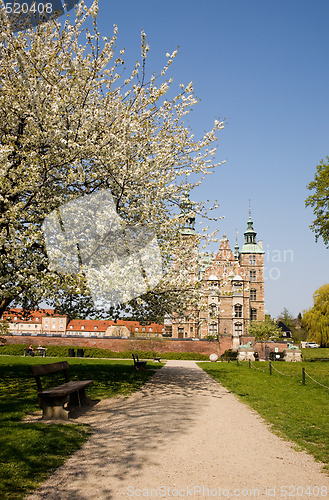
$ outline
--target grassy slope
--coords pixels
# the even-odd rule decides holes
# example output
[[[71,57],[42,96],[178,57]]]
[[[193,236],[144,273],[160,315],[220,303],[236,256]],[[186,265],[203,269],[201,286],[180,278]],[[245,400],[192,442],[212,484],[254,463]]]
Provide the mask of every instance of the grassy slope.
[[[27,412],[38,411],[35,382],[30,373],[30,365],[59,361],[59,359],[41,358],[28,358],[13,356],[2,356],[0,360],[0,499],[21,499],[30,491],[36,488],[52,471],[63,463],[65,459],[83,444],[90,434],[88,426],[73,424],[68,425],[35,423],[22,423],[21,420]],[[153,374],[153,370],[138,371],[134,369],[132,361],[120,361],[73,359],[70,362],[71,379],[93,379],[94,383],[88,390],[88,394],[93,398],[114,397],[118,395],[127,395],[139,389]],[[149,362],[150,366],[159,366]]]
[[[305,367],[307,373],[316,380],[329,387],[329,365],[325,363],[296,363],[291,364],[276,362],[271,365],[286,375],[278,374],[273,368],[272,375],[269,374],[268,363],[258,363],[254,365],[263,370],[249,369],[247,363],[238,366],[235,362],[230,363],[200,363],[200,366],[216,380],[233,392],[244,402],[257,411],[272,427],[279,434],[293,441],[313,455],[316,460],[322,461],[329,470],[329,390],[316,384],[306,377],[306,385],[302,385],[301,368]],[[297,374],[296,376],[286,376]]]

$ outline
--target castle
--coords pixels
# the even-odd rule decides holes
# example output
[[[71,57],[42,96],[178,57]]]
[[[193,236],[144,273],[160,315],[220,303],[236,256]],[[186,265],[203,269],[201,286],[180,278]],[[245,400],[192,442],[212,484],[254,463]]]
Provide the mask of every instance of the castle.
[[[244,236],[245,242],[240,250],[237,242],[233,252],[230,247],[228,238],[224,235],[220,242],[220,247],[216,255],[211,254],[199,255],[196,242],[195,245],[195,259],[189,263],[191,267],[191,273],[195,273],[195,277],[201,284],[201,303],[198,308],[192,308],[181,317],[175,316],[171,328],[173,338],[208,338],[227,337],[231,338],[233,348],[239,347],[241,336],[248,336],[248,326],[252,321],[265,319],[264,300],[264,254],[262,242],[256,242],[256,233],[253,227],[250,211]],[[192,205],[187,197],[182,208],[182,215],[183,221],[181,231],[182,244],[193,246],[196,241],[195,220],[192,210]]]

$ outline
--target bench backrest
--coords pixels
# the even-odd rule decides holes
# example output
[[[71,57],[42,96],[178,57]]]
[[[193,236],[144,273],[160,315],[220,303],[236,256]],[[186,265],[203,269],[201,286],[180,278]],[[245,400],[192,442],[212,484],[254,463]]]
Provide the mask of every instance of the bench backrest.
[[[132,354],[132,355],[134,362],[135,363],[139,361],[138,356],[137,354]]]
[[[41,383],[40,376],[58,372],[62,371],[64,372],[65,382],[69,382],[69,377],[68,373],[69,365],[67,361],[62,361],[60,362],[50,363],[46,364],[31,366],[32,375],[35,377],[37,385],[39,391],[42,391],[42,387]]]

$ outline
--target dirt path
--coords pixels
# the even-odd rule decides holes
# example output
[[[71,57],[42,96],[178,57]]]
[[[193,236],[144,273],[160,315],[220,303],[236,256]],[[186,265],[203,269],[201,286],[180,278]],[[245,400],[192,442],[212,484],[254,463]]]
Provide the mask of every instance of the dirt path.
[[[28,499],[35,500],[42,498],[49,500],[74,500],[136,498],[204,497],[209,498],[297,498],[308,499],[329,497],[329,477],[321,471],[321,465],[306,453],[295,451],[290,444],[271,433],[266,425],[258,415],[243,404],[231,393],[214,381],[193,362],[179,361],[169,361],[139,392],[128,398],[116,400],[103,400],[86,415],[77,419],[91,424],[94,433],[90,440],[77,452]]]

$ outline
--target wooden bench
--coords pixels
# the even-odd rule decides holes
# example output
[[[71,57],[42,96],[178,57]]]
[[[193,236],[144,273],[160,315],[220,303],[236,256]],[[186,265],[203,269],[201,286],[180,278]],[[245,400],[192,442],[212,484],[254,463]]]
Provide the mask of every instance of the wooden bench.
[[[134,361],[134,365],[137,370],[140,368],[145,368],[147,361],[139,361],[138,356],[137,354],[132,354],[133,359]]]
[[[153,361],[156,361],[161,362],[161,360],[160,356],[156,356],[156,354],[157,353],[153,352]]]
[[[32,349],[32,353],[30,349],[26,348],[24,350],[24,356],[35,356],[35,355],[39,356],[46,357],[46,350],[48,349],[39,347],[36,349]]]
[[[60,362],[31,366],[32,375],[35,377],[37,386],[39,406],[43,409],[43,419],[55,419],[68,420],[70,407],[86,405],[91,403],[91,401],[86,395],[85,391],[86,387],[92,384],[93,380],[77,381],[70,381],[68,372],[69,366],[68,361],[64,361]],[[46,375],[55,374],[53,373],[63,372],[65,381],[62,385],[57,386],[50,389],[43,390],[40,377]],[[64,403],[68,403],[68,409],[64,408]]]

